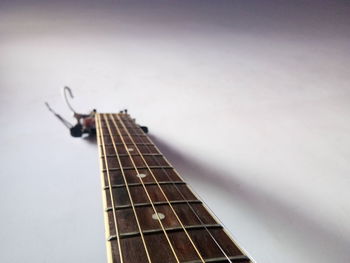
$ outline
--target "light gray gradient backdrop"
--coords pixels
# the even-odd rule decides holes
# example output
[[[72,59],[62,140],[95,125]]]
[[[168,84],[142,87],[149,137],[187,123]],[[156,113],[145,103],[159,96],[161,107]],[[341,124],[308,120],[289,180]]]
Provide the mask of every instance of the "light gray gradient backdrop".
[[[153,138],[186,179],[234,235],[239,243],[259,262],[307,263],[350,262],[350,193],[349,165],[350,157],[350,94],[349,90],[350,62],[350,1],[128,1],[64,2],[6,1],[0,2],[0,104],[1,109],[0,222],[0,262],[106,262],[100,180],[96,145],[85,140],[71,138],[66,130],[43,105],[45,100],[71,121],[71,114],[63,103],[59,90],[65,85],[71,86],[76,96],[73,102],[77,110],[84,113],[95,107],[101,112],[115,112],[126,107],[140,124],[148,125]]]

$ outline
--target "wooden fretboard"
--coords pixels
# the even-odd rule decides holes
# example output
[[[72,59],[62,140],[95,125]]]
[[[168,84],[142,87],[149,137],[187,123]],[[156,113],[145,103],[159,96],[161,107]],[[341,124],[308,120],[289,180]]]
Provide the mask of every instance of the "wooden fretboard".
[[[127,113],[105,114],[98,113],[96,117],[96,124],[97,136],[101,161],[101,176],[103,188],[103,203],[105,211],[105,219],[108,262],[127,263],[153,262],[157,263],[180,262],[192,263],[209,262],[251,262],[218,222],[201,201],[190,189],[180,176],[149,138]]]

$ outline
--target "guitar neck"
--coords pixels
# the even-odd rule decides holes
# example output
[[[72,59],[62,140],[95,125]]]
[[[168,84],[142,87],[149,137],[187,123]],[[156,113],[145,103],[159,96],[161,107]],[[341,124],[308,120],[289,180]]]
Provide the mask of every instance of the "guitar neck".
[[[106,233],[108,262],[112,263],[169,262],[184,262],[188,263],[213,262],[252,262],[239,247],[196,195],[190,189],[181,177],[150,139],[128,114],[124,113],[114,114],[105,114],[97,113],[95,119],[100,158],[105,225]]]

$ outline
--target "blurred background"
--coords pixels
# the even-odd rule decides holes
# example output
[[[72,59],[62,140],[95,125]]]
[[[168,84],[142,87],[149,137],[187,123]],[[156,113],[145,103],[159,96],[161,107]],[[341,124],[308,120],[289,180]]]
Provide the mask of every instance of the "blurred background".
[[[62,99],[61,88],[66,85],[72,88],[75,96],[72,103],[78,112],[87,112],[93,108],[101,112],[116,112],[126,107],[139,124],[148,126],[153,139],[178,170],[228,228],[238,242],[258,262],[308,263],[350,262],[350,207],[349,202],[350,118],[350,1],[250,1],[221,0],[141,1],[2,1],[0,5],[0,116],[1,131],[0,176],[0,262],[106,262],[102,205],[97,148],[91,141],[71,138],[67,130],[44,106],[45,101],[72,122],[72,116]]]

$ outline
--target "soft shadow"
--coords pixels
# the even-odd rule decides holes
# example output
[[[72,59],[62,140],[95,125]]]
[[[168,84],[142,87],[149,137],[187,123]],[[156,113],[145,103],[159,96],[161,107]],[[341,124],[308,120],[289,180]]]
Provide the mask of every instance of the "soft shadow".
[[[238,178],[231,173],[224,172],[218,168],[210,166],[204,161],[196,160],[188,156],[182,151],[177,149],[173,146],[154,135],[150,135],[151,138],[163,153],[182,175],[186,178],[193,176],[200,177],[200,180],[220,188],[233,200],[243,200],[243,204],[257,216],[256,220],[267,226],[272,222],[266,222],[266,217],[259,218],[259,215],[269,214],[273,219],[287,225],[293,223],[285,228],[290,227],[289,231],[296,231],[302,240],[302,244],[294,244],[294,248],[303,248],[305,243],[307,248],[311,246],[320,252],[322,262],[332,262],[336,260],[340,260],[340,262],[350,262],[350,255],[348,252],[350,245],[350,241],[331,227],[333,226],[326,227],[307,215],[298,211],[277,199],[270,194],[238,180]],[[314,256],[315,261],[318,255]],[[312,253],[310,250],[310,258]],[[312,243],[306,244],[311,241]]]

